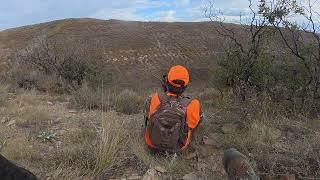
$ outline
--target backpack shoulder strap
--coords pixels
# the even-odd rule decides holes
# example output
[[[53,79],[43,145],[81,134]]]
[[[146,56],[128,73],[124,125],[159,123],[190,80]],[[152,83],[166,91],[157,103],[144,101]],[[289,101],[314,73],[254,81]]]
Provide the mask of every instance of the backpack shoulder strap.
[[[192,99],[188,96],[184,96],[181,98],[181,102],[183,106],[184,107],[186,107],[191,103]]]
[[[164,103],[168,101],[169,99],[169,97],[163,92],[159,93],[158,94],[158,98],[159,96],[160,103]]]

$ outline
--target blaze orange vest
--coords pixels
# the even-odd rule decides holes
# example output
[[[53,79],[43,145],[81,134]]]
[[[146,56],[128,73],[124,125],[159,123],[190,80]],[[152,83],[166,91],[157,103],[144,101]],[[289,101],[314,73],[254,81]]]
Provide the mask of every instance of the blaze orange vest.
[[[190,142],[191,136],[191,130],[195,128],[198,124],[200,120],[200,102],[196,99],[194,99],[188,104],[187,109],[187,122],[189,129],[187,138],[186,142],[181,148],[181,150],[185,150],[188,146]],[[148,114],[148,119],[150,120],[151,115],[154,113],[161,103],[160,100],[158,93],[154,93],[152,96]],[[151,148],[156,149],[156,146],[152,144],[150,138],[147,128],[145,130],[145,140],[147,145]],[[169,93],[166,95],[171,96],[177,96],[174,94]]]

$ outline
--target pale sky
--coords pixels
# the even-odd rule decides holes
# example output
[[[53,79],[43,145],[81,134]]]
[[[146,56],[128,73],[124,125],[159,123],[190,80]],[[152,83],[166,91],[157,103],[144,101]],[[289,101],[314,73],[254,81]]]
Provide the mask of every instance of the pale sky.
[[[204,17],[204,7],[207,7],[209,1],[213,2],[216,8],[220,9],[224,14],[228,22],[238,22],[240,13],[244,17],[250,13],[247,0],[1,0],[0,13],[0,30],[27,25],[67,18],[84,18],[113,19],[126,20],[149,21],[162,21],[166,22],[183,21],[206,21],[210,20]],[[318,0],[314,0],[316,5]],[[252,0],[257,2],[259,0]]]

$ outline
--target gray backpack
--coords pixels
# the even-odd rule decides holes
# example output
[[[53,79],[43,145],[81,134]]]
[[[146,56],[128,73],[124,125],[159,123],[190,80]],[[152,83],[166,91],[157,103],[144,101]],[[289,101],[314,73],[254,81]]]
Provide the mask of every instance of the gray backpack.
[[[164,94],[159,94],[160,105],[156,110],[150,117],[150,123],[148,123],[148,131],[150,135],[150,139],[152,144],[156,146],[160,150],[170,152],[176,152],[180,151],[181,147],[185,145],[188,133],[188,127],[186,118],[187,114],[187,107],[190,102],[190,98],[179,98],[175,96],[168,96]]]

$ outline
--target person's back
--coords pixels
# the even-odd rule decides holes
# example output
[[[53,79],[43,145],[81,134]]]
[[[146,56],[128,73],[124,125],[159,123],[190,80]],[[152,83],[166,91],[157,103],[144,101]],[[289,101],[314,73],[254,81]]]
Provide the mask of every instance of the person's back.
[[[163,88],[163,92],[159,93],[155,93],[146,100],[145,107],[145,123],[146,127],[145,132],[145,140],[148,147],[152,149],[170,152],[177,152],[186,149],[190,141],[192,129],[196,128],[203,117],[200,106],[200,102],[198,100],[189,98],[182,95],[189,82],[189,74],[186,68],[179,66],[173,66],[169,71],[168,75],[164,77],[162,84]]]

